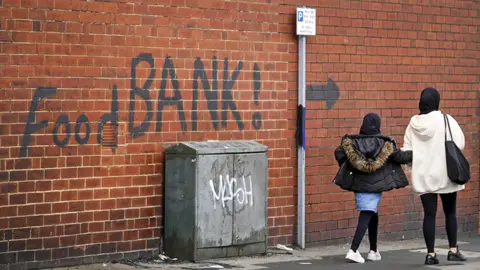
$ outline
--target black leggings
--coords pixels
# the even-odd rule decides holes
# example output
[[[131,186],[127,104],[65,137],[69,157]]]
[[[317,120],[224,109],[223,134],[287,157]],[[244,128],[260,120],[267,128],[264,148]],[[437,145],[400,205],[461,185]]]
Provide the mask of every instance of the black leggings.
[[[351,249],[355,252],[357,251],[364,236],[368,227],[369,234],[370,250],[377,252],[377,245],[378,223],[379,220],[378,215],[379,214],[372,211],[361,211],[358,220],[358,224],[356,230],[355,235],[352,242]]]
[[[421,200],[423,205],[424,211],[423,231],[426,244],[427,245],[428,253],[434,253],[435,240],[436,220],[437,204],[438,198],[437,194],[425,194],[421,196]],[[457,228],[456,205],[457,193],[439,194],[442,201],[443,210],[445,214],[447,237],[448,235],[449,246],[453,248],[457,247]]]

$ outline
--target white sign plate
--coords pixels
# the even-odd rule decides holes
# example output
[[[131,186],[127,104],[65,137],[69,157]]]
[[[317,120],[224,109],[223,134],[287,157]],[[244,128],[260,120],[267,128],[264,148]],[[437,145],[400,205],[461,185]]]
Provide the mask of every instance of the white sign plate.
[[[312,36],[316,35],[316,9],[313,8],[297,7],[296,22],[296,34],[299,35]]]

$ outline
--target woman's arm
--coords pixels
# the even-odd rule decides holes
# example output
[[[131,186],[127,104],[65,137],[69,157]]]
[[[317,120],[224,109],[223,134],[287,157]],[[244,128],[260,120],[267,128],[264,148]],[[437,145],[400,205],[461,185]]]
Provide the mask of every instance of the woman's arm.
[[[409,150],[408,151],[404,151],[397,149],[396,148],[395,152],[390,155],[390,159],[394,162],[400,164],[408,164],[412,162],[413,156],[413,152]]]
[[[404,151],[411,151],[413,150],[412,141],[411,139],[412,133],[410,124],[409,124],[406,129],[404,137],[404,141],[402,149]]]

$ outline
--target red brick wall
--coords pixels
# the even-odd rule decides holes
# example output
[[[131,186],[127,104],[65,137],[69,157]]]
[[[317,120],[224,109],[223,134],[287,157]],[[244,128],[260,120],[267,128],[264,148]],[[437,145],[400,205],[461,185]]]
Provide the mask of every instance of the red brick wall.
[[[334,149],[340,142],[340,137],[347,133],[358,133],[362,117],[369,112],[378,112],[383,120],[383,133],[394,137],[401,147],[403,140],[403,135],[411,116],[418,113],[418,100],[421,90],[429,86],[439,89],[442,97],[441,110],[452,115],[459,121],[466,138],[466,154],[472,165],[472,181],[461,194],[458,203],[460,231],[475,231],[478,225],[479,126],[478,101],[479,86],[478,47],[479,3],[474,1],[410,1],[406,4],[402,1],[319,1],[317,37],[308,39],[307,85],[327,85],[327,79],[335,80],[340,92],[339,99],[330,110],[326,101],[310,100],[307,104],[307,194],[307,238],[308,242],[341,242],[352,236],[357,222],[353,194],[342,191],[331,182],[338,168],[333,156]],[[410,187],[402,190],[386,193],[380,207],[380,232],[383,237],[394,239],[422,237],[422,207],[418,197],[413,193]],[[439,207],[439,229],[444,232],[441,211]],[[335,92],[333,90],[331,102],[335,102]]]
[[[332,80],[325,88],[333,89],[334,81],[339,90],[330,92],[328,101],[308,101],[307,106],[307,194],[307,238],[308,242],[339,241],[351,235],[355,221],[351,194],[339,190],[330,182],[336,170],[331,152],[342,134],[355,131],[363,114],[371,110],[380,112],[384,120],[384,133],[393,135],[399,141],[410,116],[414,114],[419,91],[428,84],[442,90],[443,107],[459,120],[467,136],[468,155],[472,161],[473,181],[462,195],[459,211],[464,230],[474,230],[478,223],[478,149],[478,100],[478,52],[476,43],[479,6],[471,1],[445,1],[440,5],[407,4],[359,1],[193,1],[145,0],[141,1],[29,0],[0,0],[0,213],[0,263],[17,263],[22,267],[37,267],[80,263],[156,252],[161,245],[163,186],[163,149],[173,143],[183,141],[253,139],[269,146],[269,244],[294,242],[296,211],[296,159],[295,138],[297,95],[297,42],[294,33],[295,4],[317,7],[317,36],[308,38],[307,84],[313,89]],[[420,207],[409,189],[387,195],[382,202],[382,233],[418,232]],[[116,146],[111,146],[112,131],[117,133]]]

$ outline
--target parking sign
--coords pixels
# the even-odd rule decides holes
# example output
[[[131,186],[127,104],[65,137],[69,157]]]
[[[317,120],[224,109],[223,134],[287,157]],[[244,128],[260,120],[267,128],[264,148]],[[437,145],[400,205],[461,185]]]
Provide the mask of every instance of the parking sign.
[[[297,16],[296,31],[297,35],[300,35],[311,36],[316,34],[316,9],[310,8],[301,7],[297,7]]]

